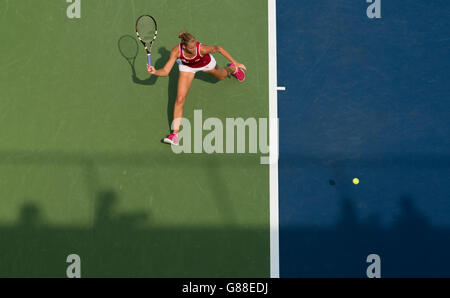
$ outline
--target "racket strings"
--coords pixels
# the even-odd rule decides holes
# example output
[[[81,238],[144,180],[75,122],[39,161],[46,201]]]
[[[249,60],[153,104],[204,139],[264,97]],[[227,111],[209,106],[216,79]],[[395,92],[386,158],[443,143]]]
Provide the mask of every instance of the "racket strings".
[[[139,35],[144,42],[151,42],[154,38],[156,30],[155,24],[151,18],[148,18],[144,17],[139,20],[137,26],[137,30]]]

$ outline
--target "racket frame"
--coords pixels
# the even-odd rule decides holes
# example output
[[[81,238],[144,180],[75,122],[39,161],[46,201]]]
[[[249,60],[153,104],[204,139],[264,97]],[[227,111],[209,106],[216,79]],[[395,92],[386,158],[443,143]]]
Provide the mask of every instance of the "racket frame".
[[[148,64],[149,66],[153,65],[151,63],[151,51],[153,43],[155,40],[157,36],[157,24],[155,19],[151,15],[145,14],[139,17],[136,22],[136,34],[139,41],[143,44],[146,51],[147,52]],[[138,29],[138,23],[141,18],[143,18],[144,17],[150,17],[153,21],[155,26],[155,30],[154,35],[152,40],[148,42],[148,46],[147,43],[147,42],[143,40],[139,34]]]

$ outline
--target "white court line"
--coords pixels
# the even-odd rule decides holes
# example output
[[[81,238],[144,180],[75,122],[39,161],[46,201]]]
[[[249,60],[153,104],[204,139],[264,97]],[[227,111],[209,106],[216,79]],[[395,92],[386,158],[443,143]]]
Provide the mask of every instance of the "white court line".
[[[278,190],[278,125],[277,102],[277,51],[276,28],[276,0],[268,0],[268,43],[269,65],[269,130],[270,140],[269,147],[270,151],[269,155],[270,163],[269,165],[270,169],[270,228],[270,278],[280,278],[279,261],[279,247]]]
[[[286,89],[287,88],[283,86],[279,86],[278,85],[277,90],[281,91],[285,91]]]

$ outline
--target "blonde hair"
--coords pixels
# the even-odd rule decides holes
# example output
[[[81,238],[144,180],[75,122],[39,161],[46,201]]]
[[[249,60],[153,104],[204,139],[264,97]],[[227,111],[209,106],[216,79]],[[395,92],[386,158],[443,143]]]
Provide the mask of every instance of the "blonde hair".
[[[186,31],[187,30],[183,30],[179,32],[178,37],[179,38],[181,39],[181,43],[186,46],[191,42],[196,42],[196,40],[194,36]]]

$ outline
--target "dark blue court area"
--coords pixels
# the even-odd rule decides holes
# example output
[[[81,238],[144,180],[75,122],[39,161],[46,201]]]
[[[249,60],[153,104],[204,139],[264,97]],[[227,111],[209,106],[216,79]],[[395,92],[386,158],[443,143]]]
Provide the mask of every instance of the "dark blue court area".
[[[378,254],[381,261],[381,277],[450,277],[450,150],[449,146],[450,108],[450,1],[429,1],[409,0],[381,1],[381,19],[369,19],[366,14],[367,0],[321,0],[309,1],[277,0],[278,85],[287,89],[278,93],[278,110],[280,122],[279,198],[280,210],[280,277],[366,277],[367,255]],[[354,177],[360,181],[357,186],[352,181]]]

